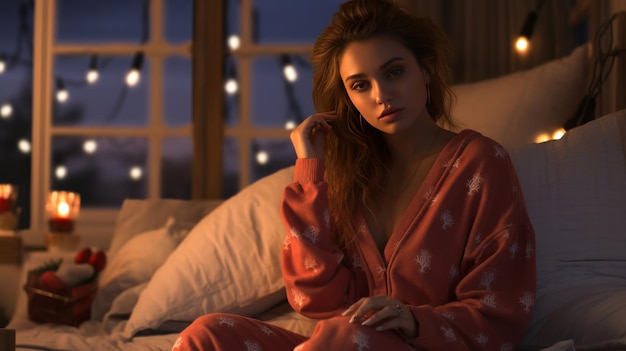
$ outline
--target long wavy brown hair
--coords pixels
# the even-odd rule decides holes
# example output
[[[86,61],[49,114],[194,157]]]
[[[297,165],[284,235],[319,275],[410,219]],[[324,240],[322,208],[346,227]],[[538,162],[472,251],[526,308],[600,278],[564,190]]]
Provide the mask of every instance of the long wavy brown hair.
[[[426,107],[432,119],[437,122],[452,125],[450,114],[453,96],[449,86],[450,72],[448,62],[452,50],[446,35],[428,19],[415,16],[401,5],[389,0],[353,0],[343,3],[314,43],[311,59],[314,67],[313,80],[313,101],[317,112],[337,111],[338,119],[334,122],[332,132],[327,135],[325,146],[326,179],[329,185],[329,207],[338,247],[343,249],[355,239],[359,229],[354,221],[355,211],[366,211],[374,216],[374,201],[384,190],[383,185],[389,182],[389,150],[381,132],[362,121],[359,112],[350,101],[339,73],[341,55],[349,43],[381,35],[389,36],[398,40],[413,53],[419,65],[428,72],[430,79],[430,101]]]

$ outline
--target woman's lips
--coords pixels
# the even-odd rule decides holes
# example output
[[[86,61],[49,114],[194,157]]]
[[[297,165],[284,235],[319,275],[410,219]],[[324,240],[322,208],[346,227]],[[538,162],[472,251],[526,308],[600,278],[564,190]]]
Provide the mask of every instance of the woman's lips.
[[[391,107],[393,108],[388,108],[383,111],[378,118],[379,118],[379,120],[387,121],[395,119],[395,117],[404,109],[402,108],[397,108]]]

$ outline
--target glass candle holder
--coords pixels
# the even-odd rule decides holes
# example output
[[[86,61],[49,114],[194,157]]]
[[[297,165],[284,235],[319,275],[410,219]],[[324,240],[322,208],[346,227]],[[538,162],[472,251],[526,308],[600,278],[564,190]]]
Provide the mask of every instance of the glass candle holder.
[[[5,212],[15,212],[15,207],[17,196],[17,186],[12,184],[0,184],[0,213]]]
[[[77,193],[65,191],[53,191],[49,194],[46,206],[46,211],[48,216],[49,230],[54,233],[72,233],[74,230],[75,221],[79,215],[80,207],[80,195]]]

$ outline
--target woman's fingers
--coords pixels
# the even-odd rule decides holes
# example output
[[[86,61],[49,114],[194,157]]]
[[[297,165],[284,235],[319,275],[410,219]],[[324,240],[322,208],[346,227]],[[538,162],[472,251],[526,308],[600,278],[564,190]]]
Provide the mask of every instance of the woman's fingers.
[[[292,131],[290,137],[295,149],[298,158],[323,157],[323,143],[325,136],[332,128],[330,124],[337,118],[336,114],[333,112],[327,112],[325,113],[319,113],[309,116]]]
[[[372,326],[378,331],[383,331],[392,329],[401,331],[408,336],[413,336],[417,335],[418,326],[417,322],[410,311],[402,302],[384,295],[380,295],[361,299],[347,309],[342,315],[346,316],[351,315],[350,323],[360,323],[365,326]]]

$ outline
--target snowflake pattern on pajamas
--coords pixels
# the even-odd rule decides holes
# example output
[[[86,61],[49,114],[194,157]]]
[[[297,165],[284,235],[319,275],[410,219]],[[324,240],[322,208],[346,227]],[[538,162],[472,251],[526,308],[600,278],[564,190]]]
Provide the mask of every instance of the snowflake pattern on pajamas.
[[[173,343],[172,351],[177,350],[182,346],[182,337],[179,336],[176,340],[174,344]]]
[[[420,251],[418,255],[416,255],[415,262],[419,268],[419,272],[423,274],[427,270],[431,268],[432,255],[428,250],[424,249],[420,249]]]
[[[244,340],[244,344],[246,347],[246,351],[262,351],[262,349],[259,343],[255,341],[246,340],[245,342]]]
[[[353,344],[354,342],[357,346],[357,351],[362,351],[370,348],[369,341],[369,336],[366,334],[360,331],[356,331],[352,338]]]
[[[442,230],[447,230],[452,228],[454,224],[454,219],[450,211],[449,210],[445,210],[440,214],[440,219],[442,223]]]
[[[479,173],[477,173],[468,181],[466,185],[468,188],[468,195],[472,195],[476,193],[480,190],[481,184],[483,179],[481,177]]]
[[[534,304],[534,299],[533,294],[529,291],[525,291],[519,301],[522,305],[525,312],[530,312],[532,307]]]
[[[236,322],[234,319],[227,317],[221,317],[217,320],[219,320],[219,325],[222,326],[226,326],[231,328],[235,326],[236,326]]]

